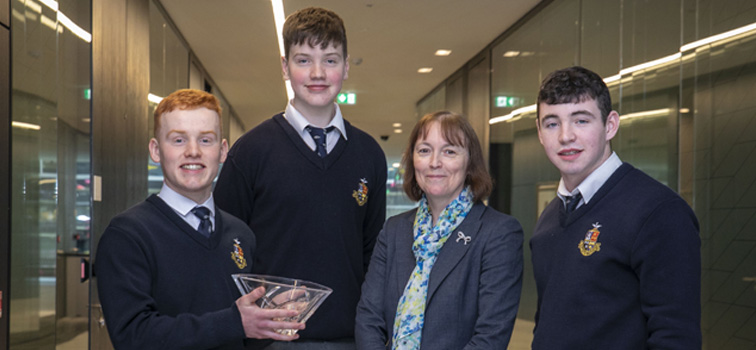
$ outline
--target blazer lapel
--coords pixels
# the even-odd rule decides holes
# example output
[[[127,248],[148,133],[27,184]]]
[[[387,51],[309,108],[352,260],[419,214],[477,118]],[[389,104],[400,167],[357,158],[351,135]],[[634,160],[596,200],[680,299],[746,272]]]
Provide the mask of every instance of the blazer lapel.
[[[416,260],[413,252],[412,251],[412,245],[414,241],[414,235],[413,228],[416,211],[414,211],[401,225],[398,229],[400,233],[399,237],[396,240],[395,254],[397,270],[395,282],[397,290],[400,297],[403,293],[407,283],[416,265]]]
[[[463,221],[457,229],[453,231],[441,250],[431,272],[428,289],[428,295],[426,301],[426,305],[430,302],[435,292],[441,284],[463,257],[474,242],[481,225],[480,218],[486,206],[481,203],[476,203]],[[461,235],[470,238],[465,245],[465,239],[460,239]]]

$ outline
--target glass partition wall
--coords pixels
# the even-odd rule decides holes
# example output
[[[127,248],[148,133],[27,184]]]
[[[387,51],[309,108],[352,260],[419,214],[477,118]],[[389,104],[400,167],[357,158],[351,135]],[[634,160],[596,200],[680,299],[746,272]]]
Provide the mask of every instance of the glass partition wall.
[[[189,87],[189,50],[164,13],[155,2],[150,2],[149,8],[150,20],[150,91],[151,97],[148,112],[148,126],[150,135],[154,137],[152,127],[154,120],[153,113],[161,98],[166,96],[176,90]],[[148,158],[148,193],[158,193],[162,186],[163,177],[160,165]]]
[[[11,5],[12,104],[11,117],[12,170],[11,175],[11,223],[10,290],[5,296],[10,298],[10,306],[3,316],[8,317],[10,326],[8,343],[11,349],[84,349],[89,347],[89,316],[90,298],[86,267],[89,260],[92,235],[90,224],[92,212],[92,174],[91,101],[97,98],[97,91],[92,91],[92,1],[66,0],[49,1],[29,0],[12,0]],[[199,83],[192,87],[210,91],[221,99],[225,132],[229,132],[230,119],[234,118],[232,110],[158,3],[150,0],[150,98],[164,96],[180,88],[188,88],[191,80]],[[158,164],[148,163],[149,191],[158,192],[162,181],[162,175]],[[241,123],[235,122],[235,134],[242,134]],[[119,81],[107,81],[113,84],[123,83]]]
[[[161,98],[177,90],[188,88],[203,90],[214,94],[219,100],[222,110],[222,133],[231,145],[245,131],[238,118],[234,114],[233,109],[205,71],[178,30],[159,3],[151,0],[149,5],[150,25],[150,105],[148,118],[149,132],[152,137],[153,113]],[[160,165],[148,158],[148,193],[158,193],[162,186],[163,177]]]
[[[622,116],[620,131],[611,144],[622,160],[629,162],[681,194],[694,209],[700,222],[702,245],[702,325],[705,349],[756,349],[756,99],[753,91],[756,84],[756,3],[736,0],[687,0],[665,1],[621,0],[556,0],[544,2],[483,51],[490,56],[490,82],[489,149],[491,170],[498,187],[493,194],[511,191],[510,201],[503,203],[493,195],[489,204],[518,218],[529,241],[542,206],[554,197],[559,174],[546,157],[538,140],[535,122],[535,101],[540,81],[551,71],[573,65],[582,65],[604,76],[612,96],[613,106]],[[516,330],[509,349],[529,349],[536,304],[536,291],[530,263],[530,252],[526,242],[524,283]],[[417,104],[418,111],[449,108],[450,104],[435,98],[433,93]],[[456,73],[434,91],[447,87],[458,77]]]
[[[10,338],[10,348],[74,348],[69,344],[82,340],[86,344],[88,321],[88,283],[81,280],[81,262],[89,257],[91,204],[90,135],[91,63],[91,9],[88,1],[61,0],[54,4],[28,0],[11,2],[12,48],[12,118],[11,231]]]

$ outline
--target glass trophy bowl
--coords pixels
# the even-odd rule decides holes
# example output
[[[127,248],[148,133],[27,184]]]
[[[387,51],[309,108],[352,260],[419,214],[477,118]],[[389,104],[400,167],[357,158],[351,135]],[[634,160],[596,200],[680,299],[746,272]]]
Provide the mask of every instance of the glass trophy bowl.
[[[257,305],[264,309],[291,309],[299,311],[299,315],[274,319],[280,321],[303,323],[307,321],[327,297],[332,293],[332,289],[316,283],[303,280],[281,277],[252,274],[243,273],[231,275],[242,294],[247,294],[261,286],[265,288],[265,294],[257,300]],[[294,335],[299,330],[287,329],[280,329],[275,332],[286,335]]]

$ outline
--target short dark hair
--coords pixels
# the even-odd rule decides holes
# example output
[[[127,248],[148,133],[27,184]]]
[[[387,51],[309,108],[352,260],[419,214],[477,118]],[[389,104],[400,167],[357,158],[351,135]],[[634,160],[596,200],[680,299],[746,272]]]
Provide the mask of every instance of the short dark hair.
[[[411,200],[416,201],[421,200],[423,192],[417,182],[413,160],[415,143],[428,135],[432,123],[438,123],[445,140],[453,145],[466,148],[469,153],[469,161],[467,165],[465,184],[471,187],[475,202],[480,201],[489,196],[494,186],[490,175],[487,170],[483,156],[482,148],[475,132],[469,122],[461,115],[448,111],[439,111],[426,115],[418,121],[410,135],[410,140],[402,159],[402,166],[404,170],[403,181],[403,189]]]
[[[218,99],[213,95],[204,91],[193,89],[180,89],[170,94],[161,100],[154,113],[154,135],[157,139],[161,122],[161,118],[163,114],[171,112],[176,109],[181,110],[191,110],[201,108],[206,108],[217,113],[219,118],[219,124],[222,133],[222,109]]]
[[[610,93],[606,85],[600,76],[592,71],[580,66],[575,66],[551,72],[543,81],[540,87],[537,102],[538,107],[542,102],[548,105],[583,102],[589,99],[596,100],[601,113],[602,120],[605,124],[609,114],[612,110]],[[537,114],[537,118],[540,118],[540,114]]]
[[[320,49],[325,49],[330,45],[336,46],[341,45],[344,57],[345,59],[347,55],[347,42],[345,26],[341,18],[334,12],[323,8],[313,7],[308,7],[297,11],[287,17],[283,27],[282,34],[284,43],[285,57],[288,60],[290,47],[294,45],[300,45],[306,42],[313,48],[320,44]]]

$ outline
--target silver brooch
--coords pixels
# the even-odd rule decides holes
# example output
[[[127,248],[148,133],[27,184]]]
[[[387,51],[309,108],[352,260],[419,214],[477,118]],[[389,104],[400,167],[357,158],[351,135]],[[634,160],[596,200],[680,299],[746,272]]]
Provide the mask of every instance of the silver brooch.
[[[471,241],[471,237],[469,236],[464,235],[464,233],[460,231],[459,233],[458,231],[458,237],[455,242],[459,242],[461,239],[464,243],[464,245],[466,245]]]

